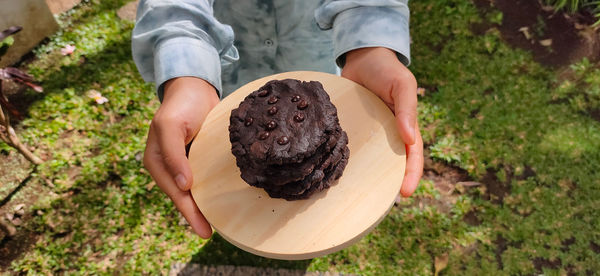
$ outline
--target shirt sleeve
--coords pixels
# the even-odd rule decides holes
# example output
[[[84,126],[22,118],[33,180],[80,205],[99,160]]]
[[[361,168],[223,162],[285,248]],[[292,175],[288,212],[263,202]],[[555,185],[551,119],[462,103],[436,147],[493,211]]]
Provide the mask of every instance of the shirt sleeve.
[[[136,24],[132,36],[132,48],[133,58],[142,77],[147,81],[156,83],[158,96],[162,99],[162,84],[166,81],[175,77],[190,76],[201,78],[213,85],[221,95],[222,91],[221,76],[221,60],[230,61],[237,59],[237,51],[233,46],[234,34],[230,26],[221,23],[214,18],[212,8],[214,0],[209,1],[189,0],[141,0],[138,7]]]
[[[326,0],[315,12],[315,19],[322,30],[333,29],[334,54],[338,65],[342,68],[345,62],[344,54],[355,49],[369,47],[385,47],[395,51],[400,61],[407,67],[410,63],[410,49],[409,16],[408,0]]]

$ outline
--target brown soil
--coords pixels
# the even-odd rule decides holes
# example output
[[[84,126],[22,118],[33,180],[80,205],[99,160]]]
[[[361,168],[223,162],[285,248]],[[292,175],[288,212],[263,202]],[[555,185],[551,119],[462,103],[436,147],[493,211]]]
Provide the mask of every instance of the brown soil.
[[[594,62],[600,60],[600,32],[590,27],[596,20],[592,14],[584,12],[573,15],[562,13],[556,13],[547,7],[542,6],[539,1],[525,0],[475,0],[476,5],[485,13],[493,9],[499,9],[503,14],[502,25],[496,26],[500,31],[504,40],[513,46],[531,51],[536,61],[554,68],[563,68],[586,57]],[[544,41],[549,42],[551,39],[551,45],[547,46],[542,45]]]
[[[25,253],[32,249],[39,238],[39,235],[33,231],[25,228],[26,229],[19,229],[16,235],[11,237],[6,237],[0,241],[0,273],[5,272],[10,266],[11,262],[21,257]]]
[[[30,208],[38,199],[40,195],[46,192],[45,188],[39,188],[42,184],[32,179],[31,174],[32,168],[30,163],[25,160],[22,156],[12,150],[10,153],[0,153],[0,189],[0,218],[4,224],[0,229],[0,273],[8,268],[11,262],[30,250],[38,239],[38,235],[27,226],[31,220],[32,216]],[[15,216],[14,207],[20,204],[24,204],[25,213],[17,218],[21,223],[17,225],[7,219],[7,215],[11,214]],[[13,236],[10,236],[6,224],[16,230]]]
[[[423,177],[424,180],[430,180],[433,184],[435,188],[439,191],[441,196],[438,198],[417,198],[410,206],[402,206],[405,208],[415,206],[436,206],[438,210],[445,213],[449,213],[459,194],[455,192],[457,189],[457,183],[466,183],[471,181],[466,171],[456,167],[451,166],[445,163],[432,160],[428,151],[426,149],[423,157],[425,157]],[[398,195],[397,203],[401,202],[402,198]]]

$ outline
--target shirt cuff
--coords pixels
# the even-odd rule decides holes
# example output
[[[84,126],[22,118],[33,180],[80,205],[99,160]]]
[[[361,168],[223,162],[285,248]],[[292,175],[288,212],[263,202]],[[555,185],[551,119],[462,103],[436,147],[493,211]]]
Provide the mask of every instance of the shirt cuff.
[[[333,27],[334,49],[334,53],[338,66],[343,67],[345,63],[345,53],[355,49],[370,47],[383,47],[388,48],[396,52],[399,60],[407,67],[410,63],[410,45],[409,18],[398,10],[382,7],[363,6],[346,10],[336,16]]]
[[[221,78],[221,68],[219,55],[215,48],[207,42],[193,38],[185,37],[179,37],[166,40],[158,44],[155,49],[154,58],[154,79],[156,84],[158,97],[162,102],[163,92],[163,84],[167,81],[173,78],[186,76],[200,78],[210,83],[217,90],[220,98],[222,93]]]

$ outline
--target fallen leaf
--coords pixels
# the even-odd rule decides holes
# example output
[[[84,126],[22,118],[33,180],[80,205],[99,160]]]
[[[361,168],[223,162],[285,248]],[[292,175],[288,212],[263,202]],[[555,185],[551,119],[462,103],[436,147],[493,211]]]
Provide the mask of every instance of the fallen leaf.
[[[458,182],[457,185],[461,185],[465,187],[473,187],[483,185],[479,182],[471,181],[466,181],[464,182]]]
[[[60,54],[65,55],[69,55],[73,53],[76,48],[74,45],[67,45],[59,51],[62,53]]]
[[[25,212],[25,209],[23,207],[26,205],[24,204],[19,204],[14,207],[14,213],[20,216],[23,216]]]
[[[24,208],[25,204],[18,204],[14,206],[13,210],[16,211],[22,210]]]
[[[575,29],[580,30],[584,29],[588,26],[584,24],[580,24],[575,22],[574,25]]]
[[[532,36],[531,35],[529,31],[529,27],[525,27],[527,26],[519,28],[519,31],[523,33],[523,34],[527,40],[530,40]]]
[[[448,253],[444,253],[444,254],[440,256],[436,256],[434,262],[434,267],[435,269],[434,276],[437,276],[439,273],[441,271],[447,267],[448,263]]]
[[[455,188],[459,193],[463,194],[465,193],[467,188],[470,188],[479,186],[483,185],[481,183],[473,181],[466,181],[464,182],[460,182],[456,183]]]
[[[554,7],[550,5],[542,5],[541,8],[543,11],[550,12],[555,11],[555,7]]]
[[[539,43],[543,46],[548,47],[552,45],[552,39],[546,39],[544,40],[540,40]]]
[[[156,182],[154,181],[149,182],[146,186],[146,188],[149,192],[156,184]]]

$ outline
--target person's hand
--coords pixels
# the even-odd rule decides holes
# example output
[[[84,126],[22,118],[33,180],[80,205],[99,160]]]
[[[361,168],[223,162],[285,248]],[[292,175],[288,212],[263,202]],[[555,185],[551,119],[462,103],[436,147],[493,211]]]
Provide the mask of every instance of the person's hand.
[[[407,161],[405,175],[400,193],[406,197],[410,196],[417,187],[423,171],[423,143],[417,120],[417,82],[413,75],[398,59],[395,52],[386,48],[362,48],[351,51],[346,54],[346,63],[342,71],[342,76],[364,86],[382,99],[395,114],[397,127],[401,138],[406,145]]]
[[[212,233],[211,227],[195,203],[189,190],[193,182],[191,169],[186,154],[185,146],[190,143],[200,129],[203,122],[211,109],[218,103],[219,99],[214,87],[202,79],[190,77],[180,77],[165,82],[163,102],[155,114],[150,126],[144,158],[144,165],[162,191],[168,195],[196,233],[203,238],[209,238]]]

